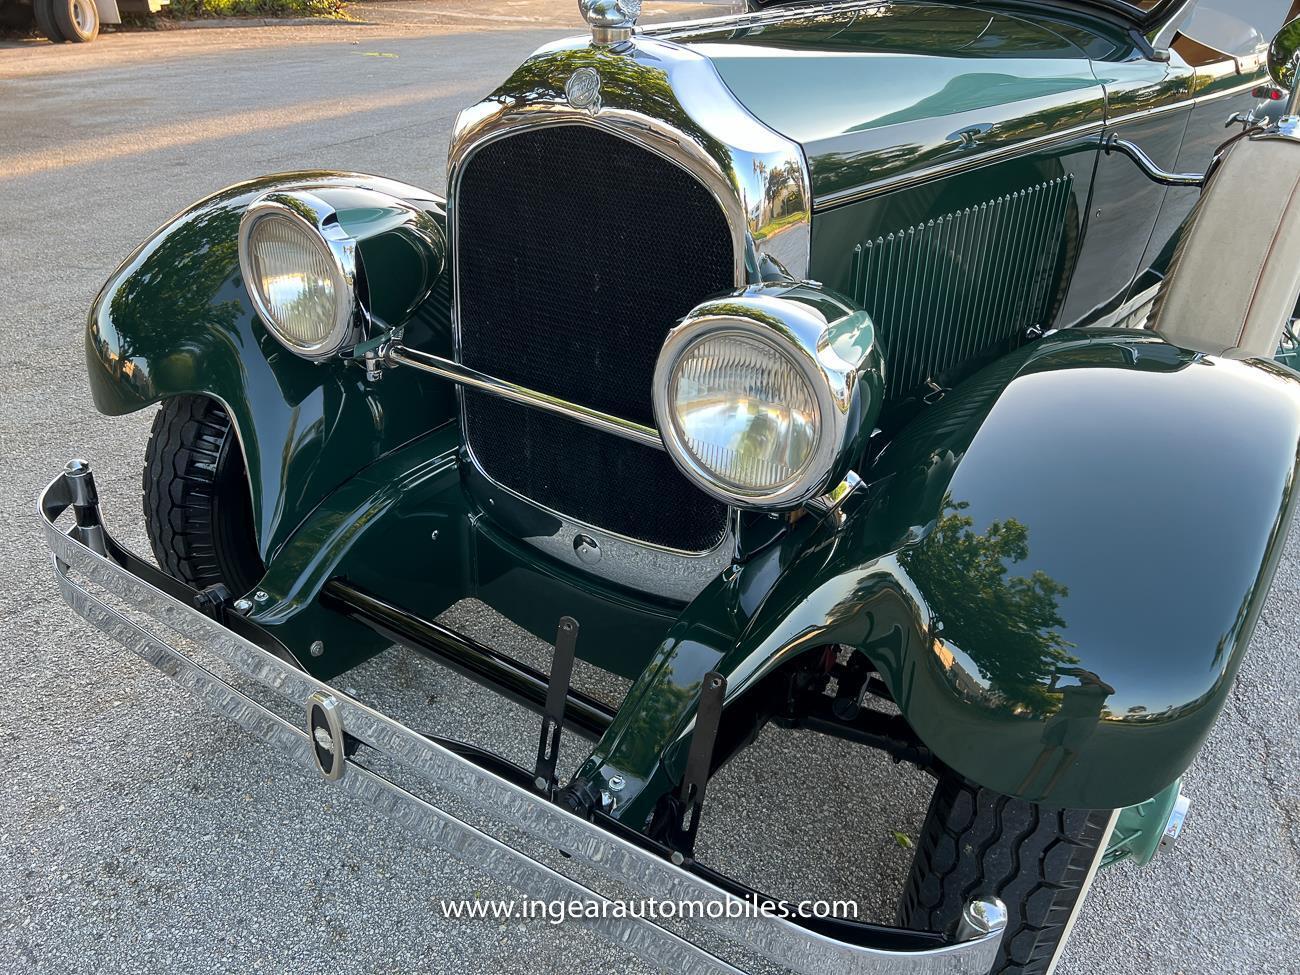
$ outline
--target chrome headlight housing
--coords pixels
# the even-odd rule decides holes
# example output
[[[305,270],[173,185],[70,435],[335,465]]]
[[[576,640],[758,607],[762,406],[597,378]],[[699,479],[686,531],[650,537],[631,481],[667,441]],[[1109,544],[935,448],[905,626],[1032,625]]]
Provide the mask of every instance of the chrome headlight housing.
[[[240,221],[239,259],[247,291],[266,326],[283,345],[304,358],[319,360],[334,356],[352,341],[357,308],[357,244],[333,218],[334,208],[308,191],[270,193],[251,203]]]
[[[737,507],[778,509],[797,506],[836,486],[859,455],[880,408],[883,386],[881,357],[869,316],[842,298],[807,284],[795,286],[762,286],[697,306],[668,336],[658,358],[654,383],[655,414],[666,449],[682,472],[708,494]]]
[[[375,188],[335,183],[286,187],[254,198],[241,217],[238,241],[239,260],[246,291],[269,332],[290,351],[309,360],[320,361],[347,354],[360,342],[404,325],[445,269],[446,237],[430,210]]]

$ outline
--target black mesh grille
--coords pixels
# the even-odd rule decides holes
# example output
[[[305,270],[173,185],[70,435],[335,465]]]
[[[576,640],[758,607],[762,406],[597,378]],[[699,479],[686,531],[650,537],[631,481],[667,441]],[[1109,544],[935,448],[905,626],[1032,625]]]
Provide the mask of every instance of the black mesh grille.
[[[654,426],[650,387],[655,361],[666,332],[701,299],[730,289],[735,277],[729,228],[715,199],[686,171],[631,143],[587,126],[555,126],[497,140],[477,152],[461,176],[455,200],[462,362],[476,369],[619,417]],[[547,507],[581,521],[659,545],[702,551],[718,543],[724,531],[725,507],[702,494],[681,475],[663,453],[530,408],[467,393],[467,438],[480,465],[495,481]]]

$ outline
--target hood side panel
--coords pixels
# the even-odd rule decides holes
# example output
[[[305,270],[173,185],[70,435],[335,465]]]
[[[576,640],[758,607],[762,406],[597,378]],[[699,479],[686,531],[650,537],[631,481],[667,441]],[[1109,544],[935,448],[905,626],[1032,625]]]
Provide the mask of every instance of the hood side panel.
[[[1047,26],[986,8],[913,3],[861,8],[673,38],[708,56],[738,99],[762,122],[804,146],[811,170],[813,194],[820,204],[868,183],[898,178],[916,170],[965,159],[1071,129],[1102,123],[1106,97],[1082,48]]]

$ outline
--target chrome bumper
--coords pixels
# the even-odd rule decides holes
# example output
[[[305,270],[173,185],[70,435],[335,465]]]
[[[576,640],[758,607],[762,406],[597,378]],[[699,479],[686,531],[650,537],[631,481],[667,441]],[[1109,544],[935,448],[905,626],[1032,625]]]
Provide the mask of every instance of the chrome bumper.
[[[72,578],[71,572],[167,628],[275,694],[320,726],[326,714],[338,747],[342,731],[436,787],[449,790],[494,820],[522,830],[534,839],[608,875],[637,893],[668,900],[724,903],[738,899],[712,883],[488,771],[298,669],[166,591],[160,573],[116,545],[104,531],[88,467],[70,467],[44,490],[38,505],[63,599],[79,614],[241,727],[284,750],[302,767],[320,770],[320,731],[315,738],[211,672],[161,635],[147,631]],[[1005,910],[995,898],[972,900],[955,943],[920,951],[900,952],[839,941],[784,918],[765,916],[698,919],[726,938],[800,973],[985,975],[992,967],[1006,926]],[[609,899],[346,758],[338,750],[331,785],[376,804],[433,846],[450,853],[534,898],[603,902]],[[612,915],[572,920],[593,928],[652,965],[673,973],[739,973],[738,968],[647,919]],[[56,523],[68,508],[76,509],[76,523],[65,530]]]

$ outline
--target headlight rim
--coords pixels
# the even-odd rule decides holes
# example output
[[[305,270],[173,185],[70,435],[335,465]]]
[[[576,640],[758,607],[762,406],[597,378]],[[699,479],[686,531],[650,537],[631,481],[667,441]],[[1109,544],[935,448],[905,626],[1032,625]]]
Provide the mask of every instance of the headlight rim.
[[[347,347],[356,330],[358,265],[355,240],[328,218],[334,216],[334,209],[310,192],[281,192],[268,193],[250,203],[241,216],[238,238],[238,258],[246,292],[268,332],[288,350],[305,359],[316,362],[332,359]],[[251,252],[252,236],[258,225],[266,219],[287,219],[320,245],[328,259],[335,285],[334,313],[330,330],[322,341],[306,346],[285,333],[268,306]],[[308,209],[314,215],[310,220],[299,208]]]
[[[820,323],[793,321],[762,315],[757,309],[749,307],[732,312],[719,311],[690,316],[668,333],[656,364],[653,385],[654,412],[667,452],[682,472],[705,493],[732,506],[759,509],[795,508],[818,494],[836,460],[841,431],[835,427],[839,412],[831,385],[817,356],[818,335],[799,335],[799,331],[822,331]],[[776,488],[748,490],[730,486],[697,461],[682,435],[670,397],[676,370],[688,351],[698,343],[725,332],[735,332],[766,345],[793,365],[800,372],[817,406],[816,441],[807,461],[793,478]]]

